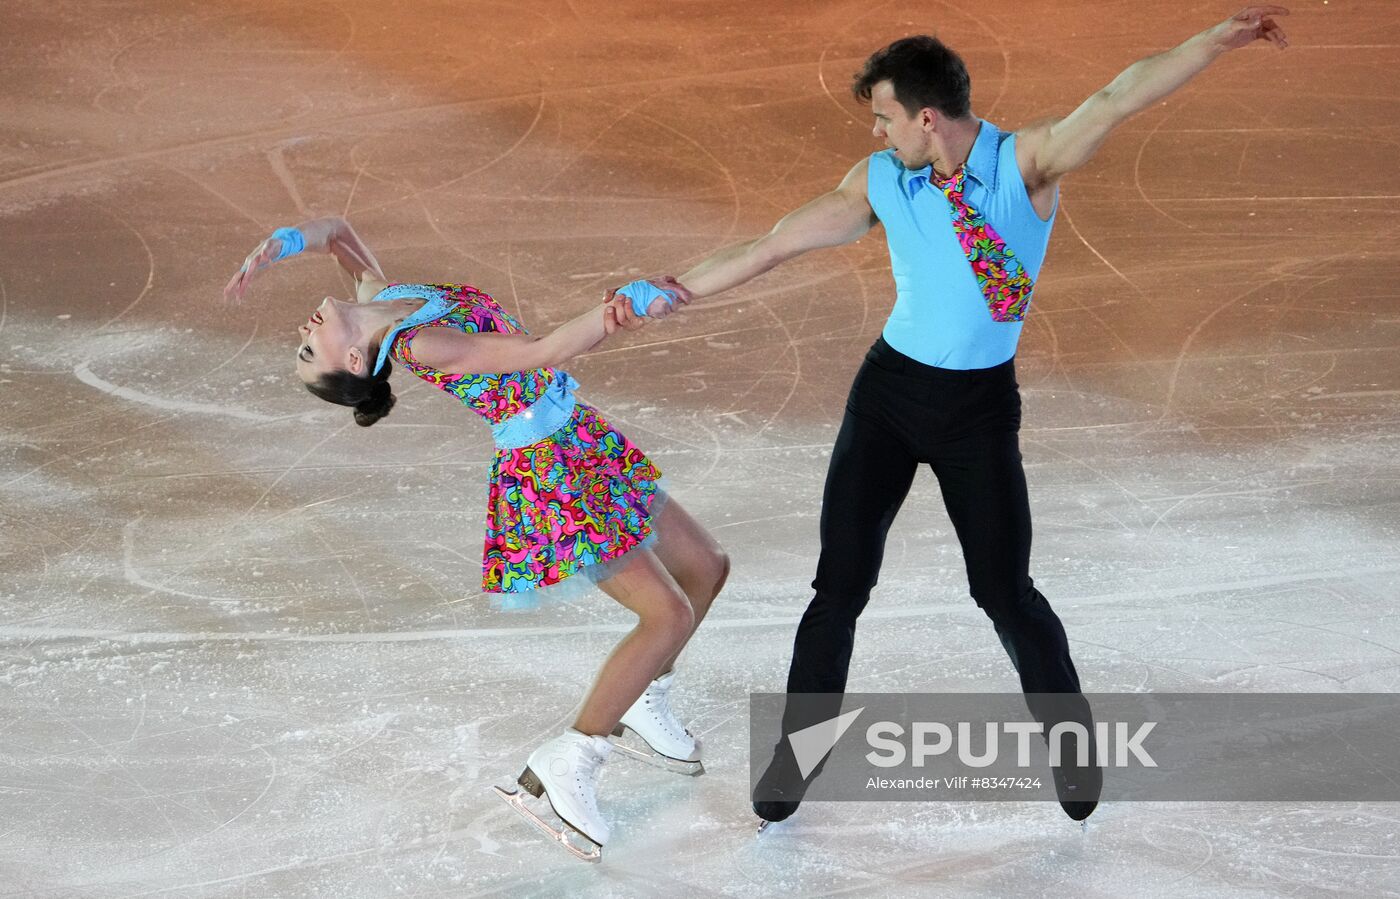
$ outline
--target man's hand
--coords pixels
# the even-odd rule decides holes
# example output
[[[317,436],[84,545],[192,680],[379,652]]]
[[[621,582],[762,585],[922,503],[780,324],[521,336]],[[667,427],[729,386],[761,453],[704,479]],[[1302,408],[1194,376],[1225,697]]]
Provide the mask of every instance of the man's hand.
[[[1032,125],[1017,132],[1016,158],[1036,210],[1044,216],[1051,210],[1059,178],[1086,165],[1112,130],[1132,116],[1174,92],[1227,51],[1243,47],[1263,38],[1281,49],[1287,46],[1286,36],[1274,17],[1289,14],[1282,6],[1250,6],[1221,24],[1204,30],[1171,50],[1137,61],[1065,118]]]
[[[1280,49],[1286,48],[1288,43],[1285,33],[1273,17],[1288,15],[1290,10],[1280,6],[1251,6],[1211,29],[1210,35],[1222,51],[1239,49],[1261,39],[1270,41]]]
[[[613,313],[618,326],[628,330],[635,330],[643,325],[644,317],[636,315],[632,307],[631,298],[618,292],[619,288],[610,288],[606,294],[603,302]],[[681,304],[689,304],[693,298],[691,292],[686,288],[672,275],[648,279],[650,283],[659,289],[670,292],[675,298],[675,302]],[[674,305],[660,298],[652,302],[648,309],[646,318],[662,318],[674,311]]]

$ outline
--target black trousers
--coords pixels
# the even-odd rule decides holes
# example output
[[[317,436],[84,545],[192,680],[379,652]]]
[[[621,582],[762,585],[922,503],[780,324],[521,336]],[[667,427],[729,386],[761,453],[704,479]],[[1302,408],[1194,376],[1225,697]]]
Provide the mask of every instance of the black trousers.
[[[991,621],[1027,693],[1080,693],[1080,686],[1061,623],[1028,574],[1032,532],[1026,485],[1018,439],[1022,406],[1012,360],[990,369],[965,371],[941,369],[920,363],[894,350],[881,337],[871,349],[854,380],[826,479],[820,525],[821,554],[813,587],[817,593],[799,623],[787,685],[788,693],[840,693],[845,691],[857,621],[876,585],[889,529],[921,464],[931,466],[962,548],[972,597]],[[787,733],[813,722],[785,719]]]

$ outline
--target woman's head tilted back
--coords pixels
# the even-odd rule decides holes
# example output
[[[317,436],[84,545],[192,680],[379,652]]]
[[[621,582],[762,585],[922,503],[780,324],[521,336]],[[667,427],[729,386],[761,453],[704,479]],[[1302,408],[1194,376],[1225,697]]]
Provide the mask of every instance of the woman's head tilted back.
[[[361,305],[327,297],[298,330],[300,339],[295,364],[297,373],[309,391],[325,401],[353,408],[356,424],[367,427],[389,413],[396,400],[389,383],[392,365],[388,360],[376,375],[372,373],[380,347],[367,331]]]

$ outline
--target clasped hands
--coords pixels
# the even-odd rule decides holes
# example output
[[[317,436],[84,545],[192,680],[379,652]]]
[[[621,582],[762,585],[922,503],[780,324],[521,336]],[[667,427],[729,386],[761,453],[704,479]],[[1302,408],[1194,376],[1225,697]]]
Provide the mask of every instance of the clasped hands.
[[[620,329],[634,330],[643,326],[644,320],[662,318],[672,313],[677,304],[686,305],[692,301],[694,295],[673,276],[663,276],[608,289],[603,302],[606,333],[611,334]],[[627,291],[633,285],[648,285],[655,290],[650,299],[645,296],[633,296],[637,291]]]

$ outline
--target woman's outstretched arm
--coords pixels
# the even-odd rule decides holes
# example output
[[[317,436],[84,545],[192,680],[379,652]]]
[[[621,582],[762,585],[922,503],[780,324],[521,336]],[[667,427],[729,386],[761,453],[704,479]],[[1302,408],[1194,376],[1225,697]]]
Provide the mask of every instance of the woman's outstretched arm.
[[[292,229],[279,229],[255,248],[223,290],[225,298],[241,300],[254,274],[272,263],[304,251],[329,253],[356,280],[358,302],[367,302],[388,284],[372,252],[346,220],[339,216],[329,216],[306,221]]]
[[[472,374],[503,373],[558,366],[594,348],[620,327],[613,309],[606,304],[592,308],[544,336],[491,333],[465,333],[449,328],[425,328],[412,337],[412,353],[423,364],[449,374]]]

